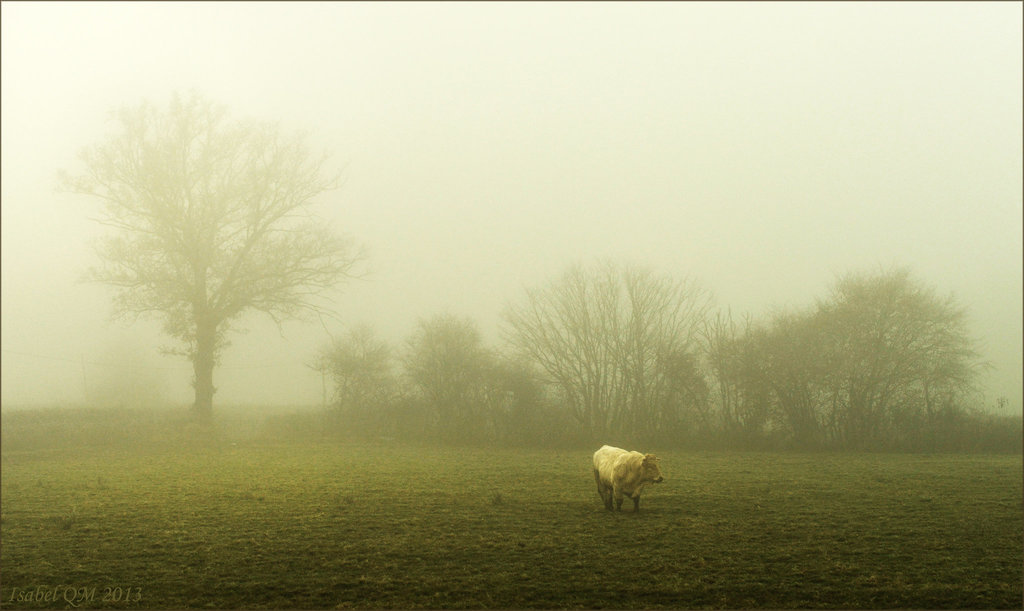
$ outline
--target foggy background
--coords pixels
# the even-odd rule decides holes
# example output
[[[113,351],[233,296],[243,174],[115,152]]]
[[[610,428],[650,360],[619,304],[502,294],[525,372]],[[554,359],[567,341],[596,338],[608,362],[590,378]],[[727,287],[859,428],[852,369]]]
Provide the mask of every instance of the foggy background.
[[[982,377],[988,408],[1006,396],[1006,414],[1022,411],[1022,12],[1020,3],[807,4],[245,3],[2,3],[2,334],[2,406],[83,404],[102,393],[124,392],[125,379],[149,403],[191,403],[191,363],[158,354],[169,342],[155,321],[111,322],[111,288],[80,282],[83,271],[97,260],[90,245],[107,230],[93,222],[99,202],[54,191],[58,169],[78,170],[76,153],[109,133],[108,111],[147,99],[164,107],[173,93],[194,89],[228,108],[232,116],[280,120],[287,130],[309,130],[315,147],[329,150],[345,184],[317,201],[323,219],[368,248],[367,277],[343,285],[333,295],[339,320],[282,326],[252,315],[245,335],[233,335],[215,374],[215,404],[319,405],[321,375],[306,366],[320,347],[352,326],[368,322],[383,338],[399,346],[420,319],[444,312],[473,317],[490,345],[499,345],[498,322],[504,303],[521,299],[524,288],[545,284],[573,263],[603,259],[649,266],[658,273],[692,277],[715,294],[716,306],[760,317],[774,308],[804,308],[824,297],[838,274],[904,265],[941,296],[952,292],[969,311],[971,327],[993,369]]]

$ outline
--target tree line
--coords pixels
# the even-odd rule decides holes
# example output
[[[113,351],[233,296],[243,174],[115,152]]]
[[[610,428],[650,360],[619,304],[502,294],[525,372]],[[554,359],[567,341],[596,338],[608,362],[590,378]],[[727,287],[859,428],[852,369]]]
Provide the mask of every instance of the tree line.
[[[402,346],[389,346],[366,327],[357,327],[316,356],[317,367],[335,381],[329,428],[351,432],[461,442],[547,443],[557,441],[684,444],[715,443],[849,449],[959,449],[994,430],[971,407],[979,405],[978,375],[984,366],[967,331],[964,309],[951,298],[942,298],[904,270],[844,276],[818,302],[800,311],[779,311],[759,320],[714,310],[708,292],[693,282],[608,262],[591,268],[574,266],[548,284],[530,289],[504,310],[501,347],[486,346],[473,320],[445,315],[423,320]],[[313,153],[304,134],[287,134],[275,123],[231,119],[222,107],[195,93],[173,97],[165,109],[146,102],[113,113],[115,131],[104,143],[82,150],[80,171],[61,173],[61,188],[98,199],[103,205],[97,220],[114,230],[97,245],[98,262],[88,277],[115,287],[114,312],[123,317],[157,316],[174,345],[165,348],[192,361],[196,419],[211,421],[216,363],[246,313],[260,312],[277,321],[289,318],[316,320],[331,311],[323,292],[358,274],[363,251],[316,218],[311,202],[338,187],[340,176],[327,172],[327,156]]]
[[[775,312],[759,321],[747,316],[736,320],[728,310],[713,310],[708,293],[689,280],[678,280],[636,267],[607,263],[589,268],[575,266],[546,286],[530,289],[503,311],[502,347],[487,347],[473,320],[444,314],[420,321],[404,345],[396,349],[377,338],[370,327],[359,326],[318,353],[318,365],[334,379],[335,396],[328,413],[333,431],[359,436],[379,436],[455,442],[530,444],[618,442],[662,446],[928,451],[1019,449],[1018,429],[977,409],[981,398],[976,380],[985,367],[968,332],[965,310],[951,297],[941,297],[903,269],[846,275],[838,279],[825,297],[803,310]]]

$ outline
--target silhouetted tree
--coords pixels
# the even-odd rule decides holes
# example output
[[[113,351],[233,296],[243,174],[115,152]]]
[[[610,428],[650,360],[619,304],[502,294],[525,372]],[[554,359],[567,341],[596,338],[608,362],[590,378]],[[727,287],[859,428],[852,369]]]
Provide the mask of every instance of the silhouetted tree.
[[[480,333],[472,320],[449,315],[439,315],[429,319],[421,320],[407,343],[408,352],[404,360],[406,375],[430,411],[435,415],[438,432],[445,441],[480,439],[485,433],[488,378],[494,359],[493,354],[484,347]]]
[[[770,417],[790,444],[804,448],[821,447],[834,433],[838,416],[837,408],[829,393],[829,380],[835,370],[835,364],[825,345],[827,339],[819,317],[812,311],[793,313],[779,311],[772,315],[767,329],[750,334],[747,349],[755,355],[760,364],[759,371],[746,376],[747,391],[758,394],[765,388],[770,389],[772,399],[769,404]]]
[[[732,317],[731,311],[717,313],[713,319],[709,317],[702,333],[705,345],[705,355],[714,388],[710,393],[717,409],[717,424],[727,437],[742,443],[756,442],[763,436],[770,419],[771,387],[766,369],[765,332],[748,316],[744,317],[739,326]]]
[[[488,433],[497,442],[524,445],[534,445],[566,440],[564,426],[558,425],[557,409],[548,403],[543,383],[529,363],[522,359],[499,356],[493,360],[484,380],[486,401],[484,415],[487,420]]]
[[[637,437],[650,437],[669,421],[676,425],[688,399],[707,396],[702,376],[695,374],[696,361],[686,359],[698,350],[696,333],[710,301],[704,291],[691,282],[658,277],[645,270],[606,264],[592,271],[574,266],[557,281],[544,288],[527,290],[525,303],[509,306],[504,313],[507,340],[518,351],[530,357],[544,372],[566,402],[570,411],[589,436],[604,437],[610,432]]]
[[[337,339],[321,353],[320,359],[334,382],[334,404],[339,416],[343,419],[350,429],[363,433],[378,433],[398,391],[393,365],[392,350],[385,342],[377,338],[371,327],[363,325],[354,328],[341,338]]]
[[[848,274],[836,283],[829,298],[819,303],[818,311],[829,368],[830,401],[835,405],[837,438],[843,446],[855,448],[871,444],[895,444],[910,435],[918,435],[922,427],[933,428],[943,419],[956,418],[963,408],[963,399],[974,391],[977,375],[983,367],[967,329],[966,311],[952,296],[941,298],[931,289],[912,279],[908,270],[897,270],[875,274]]]
[[[739,333],[730,319],[721,316],[705,330],[708,365],[717,382],[715,397],[720,405],[725,433],[743,431],[750,440],[758,431],[770,429],[791,445],[802,447],[830,446],[851,449],[921,449],[952,448],[971,417],[967,403],[974,391],[978,373],[983,367],[967,330],[965,310],[951,297],[938,298],[933,290],[912,279],[907,269],[871,274],[850,274],[838,279],[828,297],[806,311],[774,313],[764,325],[749,325]]]
[[[334,234],[310,214],[310,200],[336,187],[339,178],[324,174],[325,158],[312,156],[303,136],[287,136],[274,124],[230,120],[222,108],[194,94],[183,99],[175,95],[165,110],[147,103],[115,113],[119,132],[104,144],[83,150],[84,173],[61,178],[66,190],[99,198],[104,206],[100,222],[116,230],[98,249],[102,264],[91,271],[91,278],[117,287],[116,310],[121,315],[155,314],[163,318],[164,330],[184,346],[178,352],[191,359],[194,369],[195,409],[202,417],[210,417],[214,392],[213,372],[227,332],[247,310],[263,312],[276,321],[324,311],[314,297],[349,276],[360,257],[348,242]]]

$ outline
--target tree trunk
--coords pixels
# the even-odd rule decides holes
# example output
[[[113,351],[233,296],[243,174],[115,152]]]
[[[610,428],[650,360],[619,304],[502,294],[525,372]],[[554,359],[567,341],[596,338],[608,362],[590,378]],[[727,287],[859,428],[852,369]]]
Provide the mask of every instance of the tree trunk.
[[[193,360],[195,397],[194,410],[199,420],[208,421],[212,418],[212,402],[215,389],[213,383],[213,371],[215,362],[216,342],[216,326],[204,321],[197,324],[196,347]]]

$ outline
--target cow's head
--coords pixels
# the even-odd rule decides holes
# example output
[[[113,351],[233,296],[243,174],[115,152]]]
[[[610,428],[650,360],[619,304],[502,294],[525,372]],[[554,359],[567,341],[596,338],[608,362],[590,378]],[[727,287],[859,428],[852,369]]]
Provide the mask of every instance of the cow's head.
[[[646,454],[642,463],[642,481],[650,481],[654,483],[662,483],[664,479],[661,472],[658,464],[659,460],[654,454]]]

